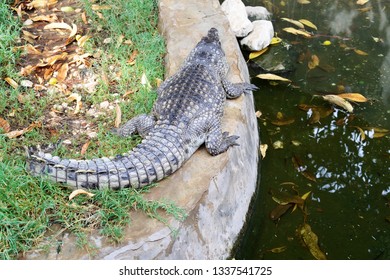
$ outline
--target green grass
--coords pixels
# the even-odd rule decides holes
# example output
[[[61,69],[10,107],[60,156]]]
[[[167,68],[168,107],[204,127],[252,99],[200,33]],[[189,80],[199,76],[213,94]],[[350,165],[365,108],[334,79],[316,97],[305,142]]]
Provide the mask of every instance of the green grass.
[[[149,191],[150,187],[139,190],[105,191],[96,191],[94,197],[78,196],[69,202],[70,191],[64,187],[47,181],[43,178],[31,177],[25,170],[25,158],[23,146],[30,146],[39,143],[51,143],[71,133],[65,124],[57,136],[52,136],[43,128],[37,128],[17,139],[9,139],[0,133],[0,259],[15,259],[32,248],[42,246],[42,241],[47,240],[50,227],[56,225],[78,236],[77,244],[89,251],[93,249],[87,241],[87,234],[91,228],[97,228],[116,243],[123,238],[123,228],[131,223],[130,210],[143,211],[153,218],[166,222],[161,215],[161,210],[179,220],[184,219],[186,215],[182,209],[167,201],[148,201],[143,195]],[[154,88],[156,78],[162,79],[164,71],[163,65],[164,43],[157,31],[157,1],[127,0],[100,1],[100,5],[109,4],[113,9],[99,11],[104,17],[100,17],[92,9],[90,1],[80,0],[91,22],[88,34],[92,36],[87,45],[87,51],[94,53],[100,49],[105,55],[94,61],[93,67],[97,73],[105,73],[111,81],[113,72],[121,71],[120,79],[108,84],[103,79],[93,94],[83,95],[83,103],[87,106],[107,100],[113,101],[130,89],[134,92],[128,102],[121,103],[123,119],[128,119],[137,114],[149,112],[155,99],[155,93],[141,84],[141,77],[144,72]],[[55,102],[50,94],[36,98],[34,90],[14,89],[4,82],[4,77],[10,77],[19,82],[17,63],[20,55],[12,49],[20,36],[21,24],[8,5],[12,0],[8,4],[0,3],[0,71],[0,117],[7,119],[13,130],[25,127],[33,121],[44,120],[45,114]],[[112,123],[103,117],[94,120],[99,128],[96,142],[92,140],[85,157],[110,156],[125,152],[139,141],[139,137],[123,139],[109,133]],[[87,140],[85,135],[76,136],[71,147],[59,147],[57,154],[81,158],[79,146]],[[135,65],[129,65],[127,61],[134,50],[138,51]],[[133,44],[117,44],[120,37],[124,40],[131,40]],[[113,38],[110,44],[102,44],[105,38]],[[23,94],[23,103],[19,102],[20,94]],[[52,242],[57,242],[54,235]]]

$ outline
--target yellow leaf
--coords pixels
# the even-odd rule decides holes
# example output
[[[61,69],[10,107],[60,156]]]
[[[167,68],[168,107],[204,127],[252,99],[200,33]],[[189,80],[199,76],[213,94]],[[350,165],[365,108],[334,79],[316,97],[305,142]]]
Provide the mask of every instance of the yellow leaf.
[[[76,93],[72,93],[68,98],[67,100],[68,102],[72,102],[72,101],[76,100],[76,107],[74,113],[75,114],[76,114],[80,111],[82,104],[81,100],[81,96],[80,95]]]
[[[107,5],[101,5],[93,4],[92,7],[91,7],[93,11],[103,10],[107,10],[111,9],[111,6]]]
[[[93,197],[95,194],[88,192],[82,189],[76,189],[78,190],[74,190],[69,196],[69,200],[71,200],[78,195],[83,194],[84,194],[90,197]]]
[[[368,100],[367,98],[362,95],[358,93],[344,93],[342,94],[338,94],[339,97],[346,99],[350,101],[359,102],[367,102]]]
[[[309,4],[312,3],[308,0],[298,0],[297,2],[300,4]]]
[[[305,200],[306,200],[309,195],[310,195],[311,191],[310,191],[306,193],[301,196],[302,199]]]
[[[361,141],[364,141],[366,137],[366,135],[363,129],[357,126],[351,126],[358,129],[360,134],[360,137]]]
[[[80,36],[80,38],[78,34],[76,37],[77,42],[79,47],[83,47],[89,38],[90,38],[92,37],[88,35]]]
[[[365,128],[368,132],[368,136],[372,138],[380,138],[386,135],[390,132],[390,130],[382,128],[376,127],[367,127],[369,128]]]
[[[322,96],[324,100],[325,100],[331,103],[339,106],[345,109],[349,112],[352,113],[353,111],[353,107],[348,101],[343,98],[336,95],[326,95]]]
[[[273,37],[271,40],[270,45],[274,45],[279,43],[282,42],[282,39],[278,37]]]
[[[270,80],[283,81],[288,82],[292,82],[292,81],[286,78],[284,78],[280,76],[279,76],[271,73],[268,73],[264,74],[260,74],[255,77],[257,77],[261,79]]]
[[[282,29],[286,32],[291,33],[295,35],[302,35],[306,37],[311,37],[312,35],[306,31],[295,29],[297,28],[290,27],[289,27]]]
[[[359,55],[366,56],[368,55],[368,53],[358,49],[354,49],[354,52]]]
[[[316,30],[317,30],[316,24],[315,26],[311,21],[304,19],[300,19],[299,22],[307,26]]]
[[[7,77],[3,79],[9,84],[9,85],[15,89],[19,88],[18,87],[18,83],[11,78],[9,77]]]
[[[318,66],[320,61],[317,55],[313,55],[312,54],[311,59],[308,63],[308,67],[309,69],[313,69]]]
[[[304,29],[304,27],[303,23],[302,23],[299,21],[287,18],[281,18],[281,20],[283,20],[293,24],[300,28]]]
[[[56,78],[50,78],[49,82],[47,82],[51,85],[54,85],[58,83],[56,82],[58,82]]]
[[[318,242],[318,238],[316,234],[312,231],[310,226],[309,225],[305,223],[299,228],[299,232],[300,236],[312,255],[317,259],[320,260],[326,260],[326,256],[321,250],[319,247]]]
[[[268,47],[265,48],[259,51],[252,52],[249,54],[249,58],[250,60],[255,58],[261,55],[267,51],[268,49]]]
[[[61,11],[67,13],[73,12],[74,10],[74,8],[70,6],[64,6],[66,7],[61,7]]]
[[[74,37],[77,33],[78,30],[77,25],[76,25],[72,23],[72,30],[68,38],[70,38]]]
[[[54,23],[47,24],[44,28],[44,30],[49,29],[66,29],[70,31],[72,31],[72,27],[68,24],[63,22],[52,22]]]
[[[331,41],[327,40],[323,42],[322,45],[327,46],[331,45]]]

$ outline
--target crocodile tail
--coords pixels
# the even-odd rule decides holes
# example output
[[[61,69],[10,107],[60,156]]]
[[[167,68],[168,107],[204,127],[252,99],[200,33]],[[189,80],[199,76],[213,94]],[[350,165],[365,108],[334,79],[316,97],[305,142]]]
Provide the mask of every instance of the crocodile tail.
[[[178,134],[172,130],[162,131],[157,130],[152,133],[131,151],[113,158],[101,158],[86,160],[65,159],[46,153],[41,152],[35,153],[29,153],[27,167],[28,171],[35,176],[46,175],[52,181],[66,184],[75,189],[81,188],[88,189],[100,189],[109,188],[115,190],[125,188],[138,188],[160,180],[168,176],[177,170],[184,162],[188,157],[185,155],[181,140],[178,140]]]

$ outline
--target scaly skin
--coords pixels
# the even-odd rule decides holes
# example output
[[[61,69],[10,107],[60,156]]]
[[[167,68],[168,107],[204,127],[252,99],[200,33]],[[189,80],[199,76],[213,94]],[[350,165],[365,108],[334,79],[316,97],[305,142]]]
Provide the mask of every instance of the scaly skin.
[[[112,159],[104,158],[86,160],[62,159],[47,153],[39,152],[35,153],[30,148],[28,163],[28,170],[35,175],[41,175],[46,174],[52,181],[64,183],[73,188],[100,189],[106,188],[117,189],[129,187],[138,188],[160,180],[168,176],[180,168],[203,143],[212,157],[224,152],[230,147],[237,145],[238,136],[228,136],[227,132],[221,132],[221,122],[226,98],[236,98],[243,93],[255,89],[254,85],[246,83],[231,84],[227,79],[228,65],[219,38],[217,30],[213,27],[190,53],[180,70],[174,75],[166,80],[158,89],[158,97],[150,115],[140,115],[132,119],[115,131],[118,135],[127,136],[137,133],[144,137],[143,141],[132,150],[125,154],[119,155]]]

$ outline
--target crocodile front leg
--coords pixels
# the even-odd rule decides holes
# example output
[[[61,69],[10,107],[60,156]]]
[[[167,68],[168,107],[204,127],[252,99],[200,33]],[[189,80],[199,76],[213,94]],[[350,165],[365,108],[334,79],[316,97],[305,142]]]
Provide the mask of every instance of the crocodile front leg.
[[[131,119],[122,126],[120,128],[114,129],[111,131],[114,133],[124,137],[136,134],[138,133],[142,138],[145,138],[146,134],[147,136],[151,130],[155,125],[156,121],[154,115],[149,115],[143,114],[135,117]]]
[[[247,94],[251,91],[258,89],[258,87],[252,84],[248,83],[233,83],[229,82],[226,78],[222,79],[221,80],[224,89],[226,93],[226,97],[230,99],[233,99],[238,97],[243,93]]]
[[[239,145],[236,141],[239,137],[240,136],[232,135],[230,137],[228,132],[224,132],[222,133],[220,126],[217,126],[209,132],[206,137],[205,144],[207,151],[213,156],[215,156],[222,153],[226,151],[232,146],[239,146]]]

